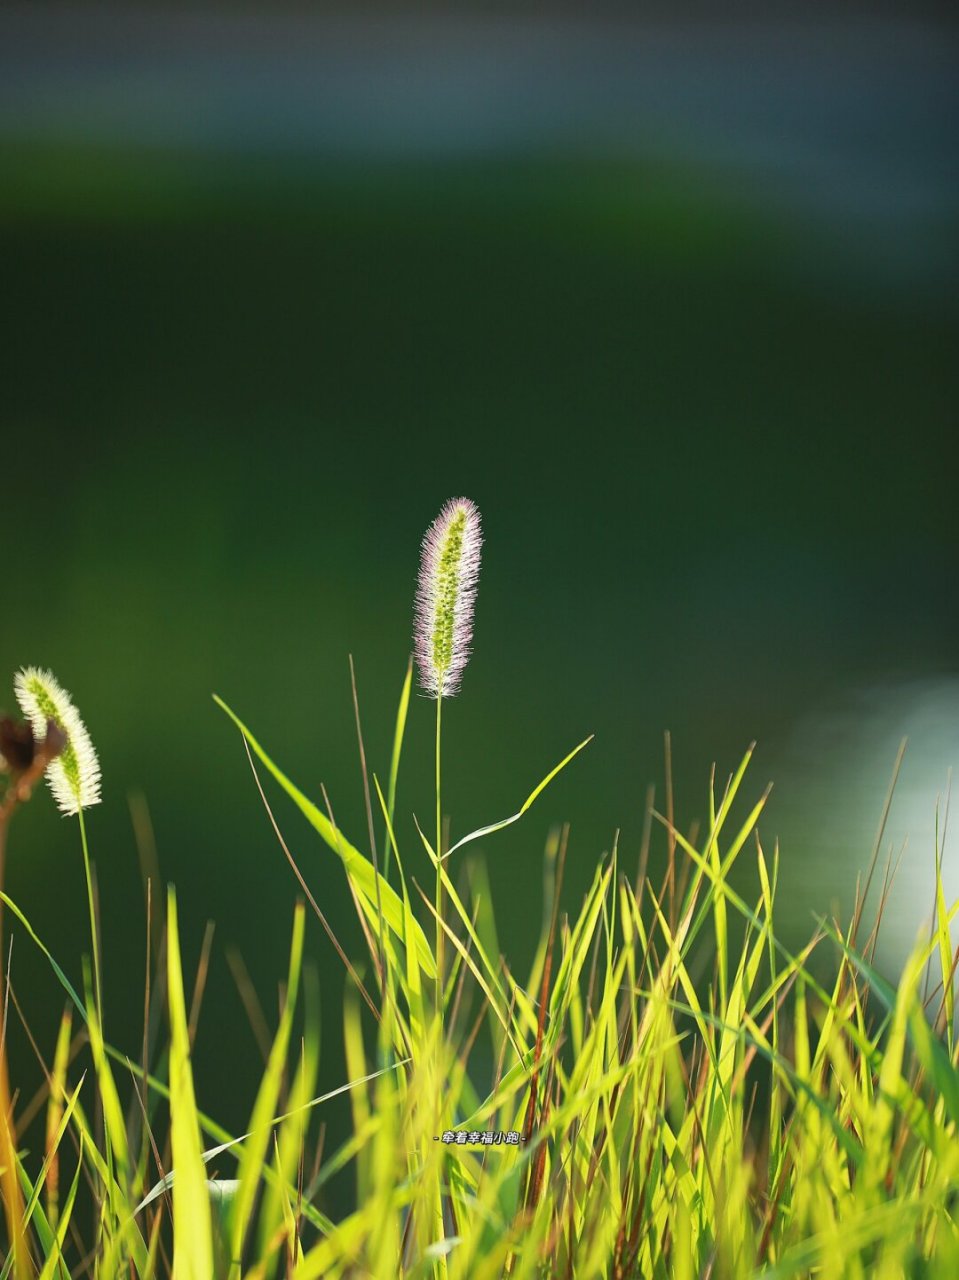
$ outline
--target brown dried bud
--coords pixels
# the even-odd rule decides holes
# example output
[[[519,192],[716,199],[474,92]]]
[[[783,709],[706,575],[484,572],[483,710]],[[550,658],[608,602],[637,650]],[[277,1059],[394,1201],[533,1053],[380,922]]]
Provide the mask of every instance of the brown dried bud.
[[[42,754],[44,765],[59,754],[66,744],[66,735],[55,721],[48,719],[45,739],[40,745],[36,742],[31,724],[4,716],[0,721],[0,757],[10,773],[16,775],[27,773],[37,761],[38,755]]]
[[[0,753],[9,771],[14,774],[23,773],[30,769],[35,757],[35,742],[32,728],[29,723],[14,720],[5,716],[0,722]]]

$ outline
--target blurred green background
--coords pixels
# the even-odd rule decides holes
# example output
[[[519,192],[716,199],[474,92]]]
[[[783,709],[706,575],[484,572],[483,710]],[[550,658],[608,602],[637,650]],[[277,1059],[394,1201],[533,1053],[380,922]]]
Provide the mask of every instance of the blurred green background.
[[[486,844],[505,957],[522,974],[540,922],[541,850],[552,823],[572,822],[566,904],[574,908],[617,827],[627,867],[637,858],[647,784],[663,795],[663,730],[673,732],[677,812],[683,826],[703,816],[710,763],[725,777],[754,737],[760,744],[745,799],[777,780],[763,838],[783,837],[783,935],[797,942],[834,902],[846,903],[868,855],[900,737],[912,738],[887,845],[911,835],[885,955],[892,966],[929,911],[935,801],[959,755],[956,282],[955,32],[931,11],[797,17],[642,14],[341,17],[307,10],[95,11],[8,9],[0,21],[0,232],[3,256],[6,609],[0,669],[46,663],[75,695],[102,757],[105,798],[88,823],[102,894],[108,1034],[121,1049],[138,1052],[144,952],[143,892],[129,797],[145,797],[163,875],[177,883],[188,964],[195,965],[205,921],[216,920],[214,955],[196,1051],[201,1104],[236,1131],[243,1127],[257,1078],[258,1050],[223,954],[239,947],[269,1017],[285,962],[295,884],[265,817],[239,739],[209,696],[221,693],[309,795],[327,786],[339,824],[363,843],[365,824],[347,660],[355,657],[370,766],[384,776],[407,658],[419,538],[447,496],[466,493],[482,508],[486,537],[473,660],[445,723],[445,800],[455,835],[513,811],[532,785],[587,732],[597,739],[522,822]],[[15,820],[7,887],[75,979],[87,934],[78,834],[43,795]],[[340,866],[279,796],[276,816],[315,893],[354,956],[361,948]],[[409,814],[431,812],[432,703],[415,700],[400,783],[400,835],[412,873],[428,883]],[[14,941],[13,982],[41,1048],[52,1052],[61,994],[21,932]],[[341,964],[314,920],[308,948],[323,977],[324,1086],[340,1083]],[[28,1095],[39,1076],[22,1030],[10,1027],[14,1079]],[[346,1109],[329,1108],[330,1141],[347,1131]],[[956,846],[948,842],[947,889],[959,890]]]

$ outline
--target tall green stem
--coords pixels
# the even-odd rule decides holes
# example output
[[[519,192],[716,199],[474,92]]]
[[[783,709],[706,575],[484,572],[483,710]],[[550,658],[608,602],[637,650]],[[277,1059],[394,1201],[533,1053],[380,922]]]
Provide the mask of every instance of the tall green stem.
[[[438,1013],[442,1016],[444,937],[442,925],[443,901],[440,865],[438,861],[436,871],[435,908],[437,917],[436,926],[436,1005]],[[436,719],[435,767],[436,813],[436,840],[435,849],[438,860],[442,857],[442,817],[441,794],[441,730],[443,697],[439,696],[436,700],[437,711]]]
[[[88,902],[94,975],[94,990],[97,1016],[102,1034],[103,1020],[101,975],[96,923],[96,917],[90,859],[82,807],[78,813],[85,872]]]
[[[436,1002],[437,1018],[435,1026],[434,1061],[439,1062],[444,1046],[442,1029],[443,1009],[444,949],[445,938],[442,925],[443,911],[443,899],[441,874],[442,842],[441,761],[442,695],[437,697],[435,755],[436,829],[436,840],[435,849],[437,858],[435,899],[436,921]],[[434,1205],[434,1229],[436,1241],[444,1239],[445,1231],[443,1212],[443,1175],[445,1160],[441,1155]],[[445,1256],[441,1255],[437,1260],[436,1273],[440,1280],[447,1280],[449,1273]]]
[[[82,807],[78,811],[87,892],[94,977],[94,995],[99,1038],[103,1038],[103,1012],[101,974],[92,873],[83,811]],[[111,1236],[114,1225],[118,1220],[118,1211],[115,1199],[114,1169],[112,1145],[109,1128],[105,1125],[104,1134],[106,1154],[107,1176],[104,1180],[104,1186],[112,1217],[109,1227]]]

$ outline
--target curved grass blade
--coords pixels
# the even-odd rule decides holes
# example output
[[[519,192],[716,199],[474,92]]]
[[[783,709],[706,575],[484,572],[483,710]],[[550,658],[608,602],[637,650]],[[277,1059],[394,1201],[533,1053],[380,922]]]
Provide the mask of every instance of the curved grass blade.
[[[560,763],[556,765],[534,789],[527,798],[517,813],[507,818],[480,828],[461,838],[442,856],[441,861],[445,861],[455,852],[467,844],[486,835],[494,833],[518,821],[527,811],[550,782],[571,762],[573,758],[590,743],[595,735],[591,734],[574,748]]]
[[[208,1280],[213,1274],[212,1222],[204,1166],[201,1158],[199,1125],[197,1116],[190,1059],[190,1048],[177,923],[176,897],[172,887],[168,891],[167,921],[168,995],[171,1029],[170,1068],[170,1104],[173,1165],[179,1174],[173,1185],[173,1267],[177,1280]]]
[[[62,1248],[70,1222],[82,1171],[84,1148],[84,1140],[81,1132],[77,1166],[75,1174],[58,1222],[56,1233],[48,1252],[39,1280],[69,1280],[69,1274],[62,1258]]]
[[[0,899],[12,912],[24,927],[32,939],[50,964],[59,982],[71,999],[84,1021],[88,1021],[85,1007],[79,996],[67,977],[46,946],[39,937],[22,911],[4,892],[0,891]]]

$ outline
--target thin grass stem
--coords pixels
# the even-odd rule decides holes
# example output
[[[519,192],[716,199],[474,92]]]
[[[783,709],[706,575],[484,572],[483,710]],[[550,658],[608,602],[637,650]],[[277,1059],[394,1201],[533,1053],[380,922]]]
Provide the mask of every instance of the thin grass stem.
[[[103,1023],[102,986],[97,925],[90,857],[82,807],[78,812],[87,893],[94,978],[94,989],[97,1019],[102,1029]]]
[[[442,926],[443,907],[441,865],[442,851],[441,757],[442,725],[442,713],[443,697],[436,697],[435,778],[436,806],[436,853],[437,857],[435,891],[436,927],[436,1002],[438,1014],[442,1017],[444,955],[444,938]]]

